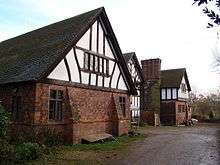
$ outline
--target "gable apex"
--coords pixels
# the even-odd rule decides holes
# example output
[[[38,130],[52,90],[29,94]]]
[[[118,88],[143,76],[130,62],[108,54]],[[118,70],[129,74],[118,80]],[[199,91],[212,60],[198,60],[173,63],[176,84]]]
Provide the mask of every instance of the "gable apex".
[[[102,7],[76,16],[41,28],[24,34],[8,40],[4,41],[0,43],[0,84],[12,83],[26,81],[36,81],[41,80],[47,77],[53,70],[64,58],[67,54],[83,35],[95,21],[99,18],[105,26],[105,29],[108,33],[108,38],[111,42],[112,46],[116,52],[117,56],[117,61],[121,62],[120,69],[123,70],[123,74],[129,87],[129,91],[136,92],[134,85],[132,84],[132,80],[126,67],[126,64],[122,56],[122,53],[104,8]]]

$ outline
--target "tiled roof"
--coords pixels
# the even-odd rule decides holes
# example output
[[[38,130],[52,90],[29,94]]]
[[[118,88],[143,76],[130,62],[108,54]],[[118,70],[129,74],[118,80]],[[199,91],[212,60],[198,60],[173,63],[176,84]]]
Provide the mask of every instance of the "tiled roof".
[[[40,80],[40,79],[53,69],[54,65],[57,65],[67,52],[73,44],[77,42],[81,34],[84,33],[86,27],[88,27],[101,12],[105,8],[99,8],[88,12],[47,26],[27,33],[11,39],[4,41],[0,43],[0,84],[15,82]]]
[[[189,83],[188,78],[186,71],[186,69],[184,68],[180,68],[178,69],[162,70],[161,73],[161,87],[163,88],[170,87],[174,87],[179,88],[183,77],[184,75],[187,84],[188,90],[191,91],[191,88]]]

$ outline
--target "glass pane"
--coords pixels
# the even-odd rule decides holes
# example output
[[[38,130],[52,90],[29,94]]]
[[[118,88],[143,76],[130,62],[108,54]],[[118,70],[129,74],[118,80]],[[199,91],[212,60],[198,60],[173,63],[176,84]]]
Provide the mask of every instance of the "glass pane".
[[[58,101],[57,104],[57,113],[56,111],[57,116],[56,119],[58,120],[62,120],[62,101]]]
[[[165,98],[166,100],[166,89],[162,89],[161,91],[162,95],[161,93],[162,97],[161,95],[163,101]]]
[[[167,99],[171,99],[171,88],[167,88]]]
[[[50,98],[55,99],[56,99],[56,90],[50,90]]]
[[[60,99],[64,98],[63,97],[63,91],[58,90],[58,94],[57,98]]]
[[[122,100],[122,97],[119,97],[119,101],[121,104]]]
[[[176,99],[177,97],[177,91],[174,87],[172,90],[172,96],[173,98],[171,99]]]
[[[56,102],[54,101],[50,101],[49,104],[49,119],[54,119],[55,117],[55,106]]]

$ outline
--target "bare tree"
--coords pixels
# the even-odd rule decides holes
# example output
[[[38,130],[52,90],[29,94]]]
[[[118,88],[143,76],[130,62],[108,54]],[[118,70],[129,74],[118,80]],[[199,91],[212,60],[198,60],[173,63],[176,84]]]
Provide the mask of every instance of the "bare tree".
[[[215,26],[219,26],[220,24],[220,16],[219,18],[220,10],[220,0],[192,0],[195,2],[192,4],[197,4],[198,6],[202,6],[203,8],[203,13],[209,17],[210,18],[210,22],[208,24],[207,28],[211,28]]]

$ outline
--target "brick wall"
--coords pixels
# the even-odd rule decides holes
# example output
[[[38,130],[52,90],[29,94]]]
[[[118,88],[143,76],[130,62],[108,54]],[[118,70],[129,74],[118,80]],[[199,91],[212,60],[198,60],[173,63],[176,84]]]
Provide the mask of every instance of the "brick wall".
[[[1,103],[8,112],[12,113],[12,97],[15,96],[20,96],[21,98],[21,105],[22,103],[21,112],[22,110],[21,116],[21,120],[19,120],[19,123],[33,123],[34,112],[35,110],[34,104],[35,98],[35,84],[33,83],[19,83],[17,84],[0,86],[0,100],[3,102]]]
[[[175,125],[176,123],[176,104],[175,102],[177,101],[162,101],[161,104],[161,112],[160,110],[161,123],[167,125]]]
[[[142,122],[154,125],[160,125],[160,87],[161,67],[161,60],[159,59],[151,59],[147,60],[142,60],[141,62],[142,66],[142,70],[144,78],[144,82],[142,85],[141,90],[142,88],[141,95],[141,112],[142,110],[141,116],[141,120]],[[147,112],[150,111],[152,112]]]
[[[16,123],[12,124],[14,132],[20,132],[26,129],[27,123],[35,127],[38,133],[45,128],[51,128],[56,130],[60,134],[62,134],[67,142],[80,142],[81,138],[89,134],[99,133],[104,132],[116,135],[120,135],[128,133],[128,130],[130,118],[130,113],[129,106],[130,108],[129,96],[126,92],[112,91],[108,91],[78,87],[58,85],[42,83],[32,84],[20,84],[16,86],[18,88],[17,92],[23,99],[22,106],[25,111],[27,115],[25,115],[24,122]],[[58,122],[49,121],[48,117],[49,101],[49,93],[50,89],[58,90],[62,90],[64,95],[63,108],[63,120]],[[10,85],[8,86],[0,87],[0,98],[4,107],[9,111],[11,110],[11,97],[15,91],[14,86]],[[126,116],[124,117],[120,108],[119,103],[119,96],[124,96],[126,99]]]
[[[171,101],[162,101],[161,104],[161,110],[160,114],[161,118],[161,123],[168,125],[176,125],[185,124],[187,118],[187,109],[184,109],[186,110],[180,112],[178,109],[178,107],[179,105],[187,107],[187,103],[183,101],[178,101],[175,100]],[[190,113],[188,116],[189,117],[190,117]]]
[[[187,105],[186,102],[180,101],[176,101],[176,125],[185,124],[187,118],[186,114],[187,114],[186,110],[187,110],[186,108],[185,111],[180,112],[178,111],[178,107],[179,105],[187,107],[185,106]]]

